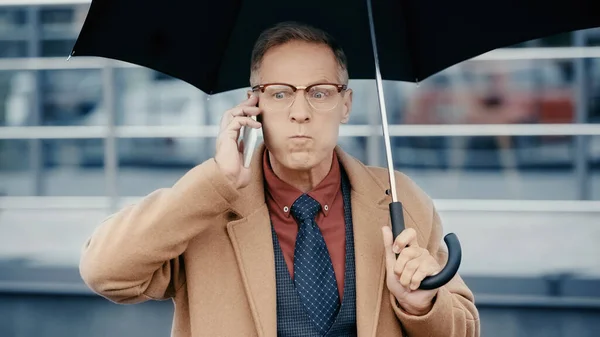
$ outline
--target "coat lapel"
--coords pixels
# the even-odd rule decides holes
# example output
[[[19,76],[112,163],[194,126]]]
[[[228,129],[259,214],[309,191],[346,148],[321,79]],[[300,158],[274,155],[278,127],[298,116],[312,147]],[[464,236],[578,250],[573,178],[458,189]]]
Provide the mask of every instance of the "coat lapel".
[[[252,176],[250,184],[240,191],[241,196],[232,204],[232,211],[237,215],[237,219],[228,223],[227,229],[236,257],[238,265],[259,337],[276,337],[276,286],[274,254],[269,213],[265,200],[262,164],[262,155],[265,144],[261,144],[254,153],[251,166]]]
[[[347,174],[352,188],[351,202],[355,245],[357,329],[359,337],[375,336],[381,305],[383,289],[385,285],[385,260],[381,229],[385,224],[389,225],[389,204],[391,200],[385,193],[386,188],[364,165],[345,153],[339,147],[336,150]]]
[[[276,337],[276,284],[274,266],[274,255],[268,209],[265,205],[256,212],[240,220],[228,223],[228,232],[232,241],[238,264],[259,336]]]
[[[357,328],[359,337],[374,336],[381,306],[385,267],[384,252],[380,228],[386,223],[387,211],[368,204],[358,196],[352,196],[352,210],[355,244],[356,290]]]

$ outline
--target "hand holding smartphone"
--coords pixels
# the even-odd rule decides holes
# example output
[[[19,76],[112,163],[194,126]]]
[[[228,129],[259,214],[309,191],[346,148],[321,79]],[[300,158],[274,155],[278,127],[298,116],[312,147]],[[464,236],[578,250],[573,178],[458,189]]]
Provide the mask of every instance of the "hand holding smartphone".
[[[251,158],[257,143],[259,135],[257,130],[251,130],[261,128],[261,123],[260,108],[256,106],[258,102],[258,96],[252,95],[245,101],[229,110],[225,111],[221,119],[220,128],[216,141],[215,154],[214,159],[220,172],[226,176],[237,188],[241,188],[245,186],[250,182],[251,174],[249,167]],[[243,139],[244,144],[241,146],[240,141]],[[253,118],[253,116],[258,116],[258,118]]]

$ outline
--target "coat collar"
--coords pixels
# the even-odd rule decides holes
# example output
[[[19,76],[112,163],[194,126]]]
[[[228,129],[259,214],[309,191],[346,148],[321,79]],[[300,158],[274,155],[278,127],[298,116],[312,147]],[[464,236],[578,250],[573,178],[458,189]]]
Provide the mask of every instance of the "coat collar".
[[[264,195],[264,182],[262,168],[262,154],[266,147],[262,142],[256,150],[251,163],[252,176],[250,184],[240,191],[241,196],[233,203],[231,209],[239,218],[228,223],[227,229],[235,252],[247,296],[259,336],[276,337],[276,284],[274,266],[274,257],[269,214]],[[380,228],[389,222],[389,204],[392,200],[385,193],[386,187],[365,165],[346,153],[339,146],[334,149],[340,159],[340,163],[347,173],[351,186],[351,196],[355,246],[357,327],[359,337],[374,335],[381,306],[382,294],[384,284],[385,268],[384,252]]]

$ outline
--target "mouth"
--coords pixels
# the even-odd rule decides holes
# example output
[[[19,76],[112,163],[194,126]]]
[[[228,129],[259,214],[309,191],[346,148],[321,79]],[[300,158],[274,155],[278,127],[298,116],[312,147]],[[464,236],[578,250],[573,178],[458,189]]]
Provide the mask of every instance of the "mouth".
[[[304,135],[295,135],[289,138],[296,139],[310,139],[311,137]]]

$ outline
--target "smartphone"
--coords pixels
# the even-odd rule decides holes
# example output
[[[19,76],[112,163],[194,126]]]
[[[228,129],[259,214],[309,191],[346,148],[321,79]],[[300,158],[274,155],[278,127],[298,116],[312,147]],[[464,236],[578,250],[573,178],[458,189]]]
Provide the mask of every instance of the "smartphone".
[[[254,128],[243,126],[242,138],[244,142],[243,159],[243,165],[245,168],[249,168],[252,158],[252,156],[255,151],[256,146],[258,142],[259,134],[259,130]],[[260,122],[261,122],[261,118],[259,114],[259,116],[251,116],[251,118]]]
[[[258,136],[259,130],[251,127],[244,126],[243,134],[242,138],[244,142],[243,157],[243,166],[247,168],[249,167],[252,159],[252,156],[255,150],[256,145],[258,141]],[[256,116],[251,116],[252,119],[256,120]]]

